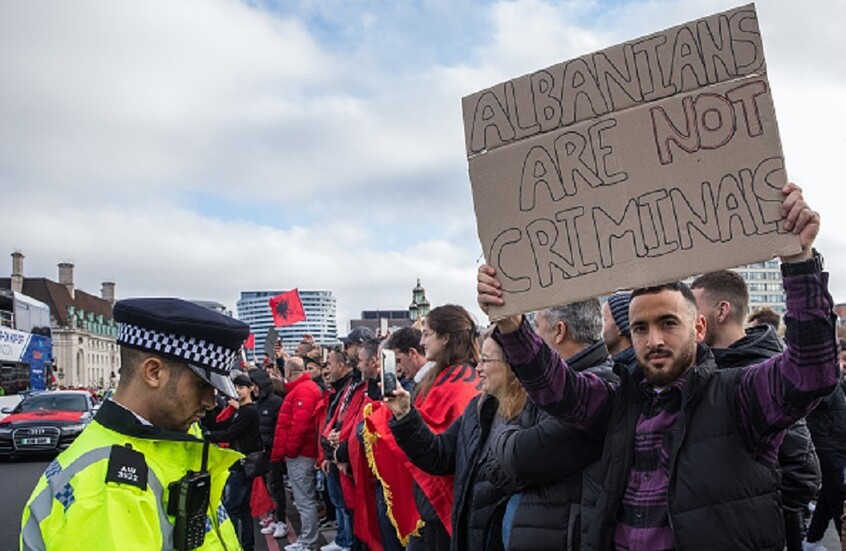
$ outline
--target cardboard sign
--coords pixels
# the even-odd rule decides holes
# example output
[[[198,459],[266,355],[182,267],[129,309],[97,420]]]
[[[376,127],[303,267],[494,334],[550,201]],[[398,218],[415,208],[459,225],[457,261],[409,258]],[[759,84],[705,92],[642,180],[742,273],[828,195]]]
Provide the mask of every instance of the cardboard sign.
[[[569,303],[615,291],[680,279],[693,274],[765,260],[780,254],[796,254],[800,249],[798,238],[784,231],[780,215],[781,189],[787,180],[754,4],[748,5],[647,36],[510,80],[463,98],[466,147],[479,235],[487,262],[495,268],[505,294],[505,306],[491,311],[492,319],[558,304]]]

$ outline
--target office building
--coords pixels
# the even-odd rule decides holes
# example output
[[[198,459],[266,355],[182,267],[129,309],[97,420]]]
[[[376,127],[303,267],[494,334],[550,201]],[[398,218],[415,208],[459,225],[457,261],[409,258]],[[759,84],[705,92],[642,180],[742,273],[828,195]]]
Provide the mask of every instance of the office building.
[[[733,269],[740,274],[746,282],[749,290],[749,313],[767,305],[782,316],[786,310],[786,304],[780,268],[780,261],[776,259],[747,265]]]

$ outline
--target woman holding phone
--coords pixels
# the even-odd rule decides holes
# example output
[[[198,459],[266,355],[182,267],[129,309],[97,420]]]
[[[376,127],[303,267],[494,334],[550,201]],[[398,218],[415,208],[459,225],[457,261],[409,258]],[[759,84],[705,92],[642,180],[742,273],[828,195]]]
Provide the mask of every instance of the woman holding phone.
[[[394,496],[390,513],[401,541],[411,551],[449,549],[452,532],[451,517],[453,498],[453,478],[451,473],[431,473],[413,464],[396,444],[388,424],[392,416],[390,409],[381,404],[374,404],[365,419],[365,445],[372,460],[369,466],[373,473]],[[422,422],[431,433],[440,434],[447,430],[462,414],[471,400],[478,395],[479,380],[475,369],[480,356],[475,321],[464,308],[454,305],[445,305],[433,309],[424,320],[420,344],[429,363],[419,371],[427,370],[415,384],[410,394],[398,384],[397,391],[412,400]]]

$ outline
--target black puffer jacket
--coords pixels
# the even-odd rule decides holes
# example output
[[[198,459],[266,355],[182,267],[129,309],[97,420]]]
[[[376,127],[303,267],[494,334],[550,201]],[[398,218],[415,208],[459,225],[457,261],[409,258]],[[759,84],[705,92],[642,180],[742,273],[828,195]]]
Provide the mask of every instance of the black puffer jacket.
[[[228,442],[232,448],[246,455],[252,452],[261,450],[262,446],[258,428],[259,420],[258,411],[254,402],[241,406],[235,411],[233,416],[219,424],[219,429],[207,432],[205,436],[210,442]],[[237,462],[230,468],[234,469],[243,470],[241,463]]]
[[[842,386],[838,385],[832,393],[824,398],[820,403],[807,417],[807,422],[821,462],[826,469],[834,469],[841,468],[846,462],[846,397]]]
[[[505,502],[506,494],[494,486],[487,478],[488,469],[485,460],[480,455],[492,427],[498,406],[497,400],[493,396],[481,395],[471,400],[464,412],[445,432],[435,435],[428,429],[418,411],[414,407],[402,420],[392,419],[389,425],[398,444],[414,464],[428,473],[438,475],[454,475],[454,501],[451,515],[453,532],[450,547],[453,551],[502,549],[497,512]],[[497,536],[488,538],[488,533]],[[489,540],[493,545],[486,545]]]
[[[256,384],[259,394],[255,402],[259,415],[259,431],[263,448],[268,451],[272,450],[274,436],[278,413],[283,401],[281,397],[277,396],[273,391],[273,386],[269,375],[264,371],[260,369],[250,371],[249,375],[252,381]]]
[[[819,487],[821,480],[820,464],[805,419],[801,419],[784,432],[784,437],[779,449],[778,461],[781,472],[780,491],[784,510],[796,512],[803,509],[814,497]],[[726,348],[712,348],[718,369],[741,367],[754,364],[779,354],[783,351],[783,343],[772,327],[767,325],[748,327],[745,336]]]
[[[578,549],[578,506],[581,493],[581,470],[601,456],[602,440],[570,427],[537,408],[532,402],[528,402],[516,421],[495,436],[492,446],[500,473],[507,478],[496,484],[508,493],[522,493],[511,523],[509,540],[506,546],[511,551],[530,551]],[[605,342],[598,341],[567,360],[568,366],[576,371],[592,372],[612,382],[620,381],[612,371],[612,364]]]

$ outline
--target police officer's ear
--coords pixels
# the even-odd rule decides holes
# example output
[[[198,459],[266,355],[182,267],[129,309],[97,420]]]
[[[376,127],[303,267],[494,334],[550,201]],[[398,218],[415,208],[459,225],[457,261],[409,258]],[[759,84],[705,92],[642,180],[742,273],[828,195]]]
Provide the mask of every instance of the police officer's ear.
[[[137,378],[151,389],[155,389],[163,387],[170,373],[168,366],[160,358],[152,356],[147,356],[137,368]]]

